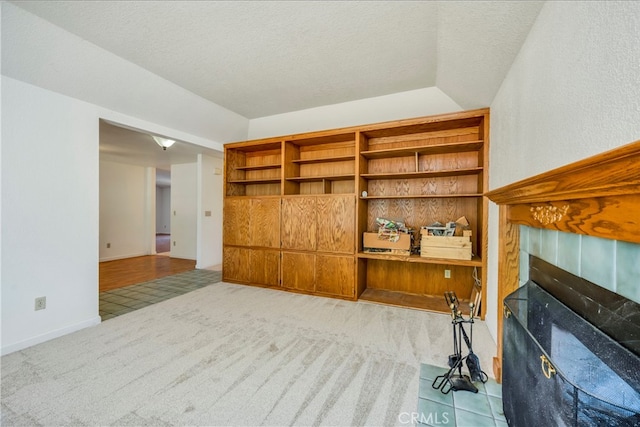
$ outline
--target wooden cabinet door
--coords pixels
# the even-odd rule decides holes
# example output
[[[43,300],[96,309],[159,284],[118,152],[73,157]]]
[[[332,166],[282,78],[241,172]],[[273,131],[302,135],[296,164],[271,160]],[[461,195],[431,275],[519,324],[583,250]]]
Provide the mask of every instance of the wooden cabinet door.
[[[249,246],[251,241],[250,236],[250,199],[240,199],[232,198],[225,200],[224,207],[224,236],[223,241],[225,245],[245,246]]]
[[[251,250],[249,267],[250,273],[250,283],[254,284],[272,286],[279,286],[280,282],[280,252],[277,250],[268,250],[254,249]]]
[[[254,246],[276,248],[280,248],[280,214],[281,198],[256,198],[251,200],[250,209],[250,245]]]
[[[223,280],[246,283],[250,282],[250,270],[249,268],[251,256],[251,250],[247,248],[243,248],[224,246],[223,263]]]
[[[354,297],[355,293],[355,260],[353,256],[316,255],[316,292],[320,292],[335,295],[349,297]]]
[[[282,249],[293,249],[311,251],[316,251],[316,196],[308,197],[295,197],[283,198],[282,205],[281,225]]]
[[[282,252],[282,286],[286,288],[313,292],[315,288],[315,255],[308,253],[302,253]]]
[[[317,201],[317,251],[328,252],[348,253],[353,254],[355,250],[355,196],[318,196]]]

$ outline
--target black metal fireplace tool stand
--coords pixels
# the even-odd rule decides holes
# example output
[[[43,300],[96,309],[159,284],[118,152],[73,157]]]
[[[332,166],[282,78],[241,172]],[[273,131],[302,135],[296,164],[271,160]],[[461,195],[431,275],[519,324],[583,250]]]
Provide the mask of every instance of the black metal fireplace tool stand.
[[[436,377],[431,385],[435,389],[439,389],[443,394],[447,394],[450,390],[457,391],[462,390],[477,393],[479,389],[472,383],[476,381],[486,382],[488,379],[487,375],[481,370],[478,357],[473,353],[472,344],[474,316],[473,303],[470,303],[470,318],[464,319],[459,308],[459,302],[454,292],[445,292],[445,299],[451,310],[453,333],[453,337],[454,353],[449,356],[448,363],[450,369],[444,374]],[[469,352],[467,356],[462,357],[462,342],[463,338],[468,348]],[[464,322],[470,324],[470,339],[463,326]],[[465,361],[470,375],[464,375],[462,371]]]

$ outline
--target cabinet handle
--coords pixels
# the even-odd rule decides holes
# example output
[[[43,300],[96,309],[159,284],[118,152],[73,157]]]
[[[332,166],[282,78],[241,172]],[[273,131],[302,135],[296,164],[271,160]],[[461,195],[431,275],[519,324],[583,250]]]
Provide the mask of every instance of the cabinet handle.
[[[503,305],[503,315],[505,318],[509,318],[511,314],[511,312],[506,305]]]
[[[541,368],[543,373],[547,379],[550,379],[552,375],[556,374],[556,370],[555,369],[551,363],[544,354],[540,356],[541,362]],[[545,368],[546,365],[546,370]]]

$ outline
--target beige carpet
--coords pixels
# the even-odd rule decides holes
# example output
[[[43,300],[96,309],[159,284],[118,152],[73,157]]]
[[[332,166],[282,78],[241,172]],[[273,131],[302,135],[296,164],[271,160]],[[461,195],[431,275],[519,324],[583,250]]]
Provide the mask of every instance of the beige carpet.
[[[445,366],[452,347],[450,316],[361,302],[351,302],[223,283],[218,283],[104,322],[99,325],[2,357],[2,426],[141,425],[165,426],[240,425],[401,425],[399,414],[415,412],[417,408],[420,362]],[[482,367],[488,374],[495,347],[483,322],[477,322],[474,331],[474,350],[481,358]]]

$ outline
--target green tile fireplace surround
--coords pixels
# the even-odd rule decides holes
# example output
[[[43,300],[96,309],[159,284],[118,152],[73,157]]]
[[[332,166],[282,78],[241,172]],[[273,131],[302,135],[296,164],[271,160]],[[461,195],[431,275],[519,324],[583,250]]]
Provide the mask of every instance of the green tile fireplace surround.
[[[521,287],[528,280],[529,262],[528,255],[533,255],[575,275],[581,277],[620,295],[640,303],[640,288],[637,281],[640,276],[640,244],[631,243],[596,237],[525,226],[520,226],[520,259],[519,280]]]

